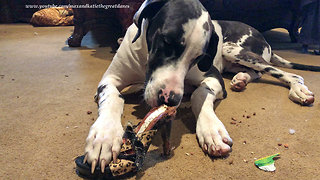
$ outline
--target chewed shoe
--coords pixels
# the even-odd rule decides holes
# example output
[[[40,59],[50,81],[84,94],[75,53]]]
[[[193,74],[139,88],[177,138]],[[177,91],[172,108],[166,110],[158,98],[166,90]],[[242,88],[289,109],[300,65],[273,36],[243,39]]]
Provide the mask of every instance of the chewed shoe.
[[[170,107],[164,105],[152,109],[136,127],[132,126],[129,122],[126,128],[123,138],[123,142],[116,164],[112,161],[105,168],[104,173],[101,172],[100,166],[96,167],[94,173],[91,173],[91,166],[86,162],[84,162],[85,156],[80,156],[75,159],[76,166],[76,171],[79,176],[84,178],[93,179],[108,179],[123,176],[131,175],[135,173],[142,168],[144,159],[153,138],[159,128],[166,123],[174,118],[176,111],[176,107]]]

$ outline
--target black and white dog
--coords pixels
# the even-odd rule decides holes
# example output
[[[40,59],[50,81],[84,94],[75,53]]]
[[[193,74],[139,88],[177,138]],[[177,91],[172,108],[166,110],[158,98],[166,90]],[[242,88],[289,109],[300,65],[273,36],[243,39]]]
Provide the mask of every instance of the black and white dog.
[[[249,82],[260,77],[261,73],[269,74],[287,84],[290,88],[289,96],[291,100],[306,105],[314,103],[314,96],[303,83],[303,78],[297,75],[285,72],[274,67],[270,64],[284,67],[320,71],[319,67],[302,65],[291,63],[272,53],[270,47],[259,32],[253,28],[239,22],[213,21],[201,3],[195,0],[146,0],[134,16],[134,24],[129,27],[123,41],[99,84],[96,97],[99,109],[99,116],[90,129],[85,149],[86,159],[94,168],[99,162],[102,168],[118,155],[122,142],[123,128],[121,124],[121,116],[123,111],[124,101],[119,91],[132,84],[145,84],[144,99],[152,107],[164,104],[171,106],[179,106],[184,93],[185,86],[189,85],[198,87],[193,92],[191,98],[192,111],[197,119],[196,132],[200,145],[207,154],[214,156],[225,156],[231,151],[232,141],[226,129],[214,112],[214,102],[226,98],[226,93],[220,72],[228,71],[238,73],[233,79],[231,85],[233,90],[243,90]]]

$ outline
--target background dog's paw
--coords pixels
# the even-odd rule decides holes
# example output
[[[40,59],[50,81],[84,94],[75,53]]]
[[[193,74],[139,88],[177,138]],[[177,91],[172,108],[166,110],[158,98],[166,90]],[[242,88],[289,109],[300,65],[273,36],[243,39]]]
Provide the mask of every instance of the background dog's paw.
[[[86,140],[85,155],[84,163],[86,160],[92,167],[91,172],[93,173],[96,166],[100,163],[101,171],[104,172],[104,167],[109,164],[113,158],[114,162],[119,154],[122,142],[122,138],[124,131],[122,126],[120,122],[119,123],[115,122],[109,123],[102,121],[98,119],[92,126],[90,129],[89,134]]]
[[[226,156],[231,152],[231,149],[233,142],[223,124],[218,120],[220,122],[213,122],[213,119],[212,122],[203,122],[205,123],[198,122],[197,127],[197,135],[199,142],[199,144],[205,153],[209,154],[209,155],[217,157]]]
[[[313,104],[315,99],[314,98],[314,94],[310,91],[308,89],[304,84],[298,83],[293,83],[291,86],[289,93],[289,98],[293,101],[300,104],[304,105],[308,105]]]

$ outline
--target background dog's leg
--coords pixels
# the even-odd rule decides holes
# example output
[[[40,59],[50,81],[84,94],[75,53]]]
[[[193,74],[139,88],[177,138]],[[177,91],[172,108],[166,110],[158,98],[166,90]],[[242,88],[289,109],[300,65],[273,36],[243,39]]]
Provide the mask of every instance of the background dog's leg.
[[[214,111],[214,103],[215,101],[223,98],[223,92],[221,84],[220,85],[219,80],[213,77],[207,77],[201,84],[194,92],[191,97],[192,110],[197,120],[196,132],[198,137],[199,143],[205,153],[214,156],[225,156],[231,151],[232,141],[223,123],[219,120]]]
[[[278,79],[290,87],[289,98],[293,101],[299,103],[303,105],[308,105],[314,103],[314,96],[312,92],[308,90],[307,86],[304,85],[304,81],[302,77],[298,75],[291,73],[286,72],[272,66],[268,64],[266,60],[265,60],[260,56],[256,54],[241,47],[231,46],[224,46],[223,49],[224,54],[224,58],[232,63],[239,64],[250,68],[257,71],[268,74]]]

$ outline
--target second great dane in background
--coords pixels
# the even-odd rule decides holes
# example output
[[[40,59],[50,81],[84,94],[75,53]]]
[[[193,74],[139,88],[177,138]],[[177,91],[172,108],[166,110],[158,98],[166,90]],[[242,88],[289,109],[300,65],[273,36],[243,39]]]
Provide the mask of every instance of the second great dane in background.
[[[313,95],[303,83],[303,79],[299,76],[285,72],[271,66],[271,63],[283,66],[303,69],[307,67],[318,71],[317,67],[294,64],[284,60],[271,52],[271,48],[265,41],[261,34],[254,29],[241,23],[220,21],[212,21],[207,11],[197,0],[146,0],[134,16],[134,24],[129,27],[123,40],[113,60],[98,86],[96,98],[99,109],[99,116],[90,129],[85,150],[87,162],[92,164],[93,169],[98,163],[103,170],[105,165],[117,158],[122,142],[123,128],[121,124],[121,116],[123,111],[124,101],[119,91],[132,84],[145,84],[144,99],[152,107],[164,104],[171,106],[179,106],[186,86],[198,87],[193,91],[191,98],[192,111],[197,119],[196,132],[199,143],[205,153],[214,156],[225,156],[231,151],[232,141],[226,129],[214,112],[214,103],[226,97],[223,80],[219,72],[230,71],[238,73],[232,80],[232,89],[242,91],[248,82],[259,77],[258,72],[267,73],[281,80],[290,86],[290,99],[301,104],[311,104],[314,100]]]

